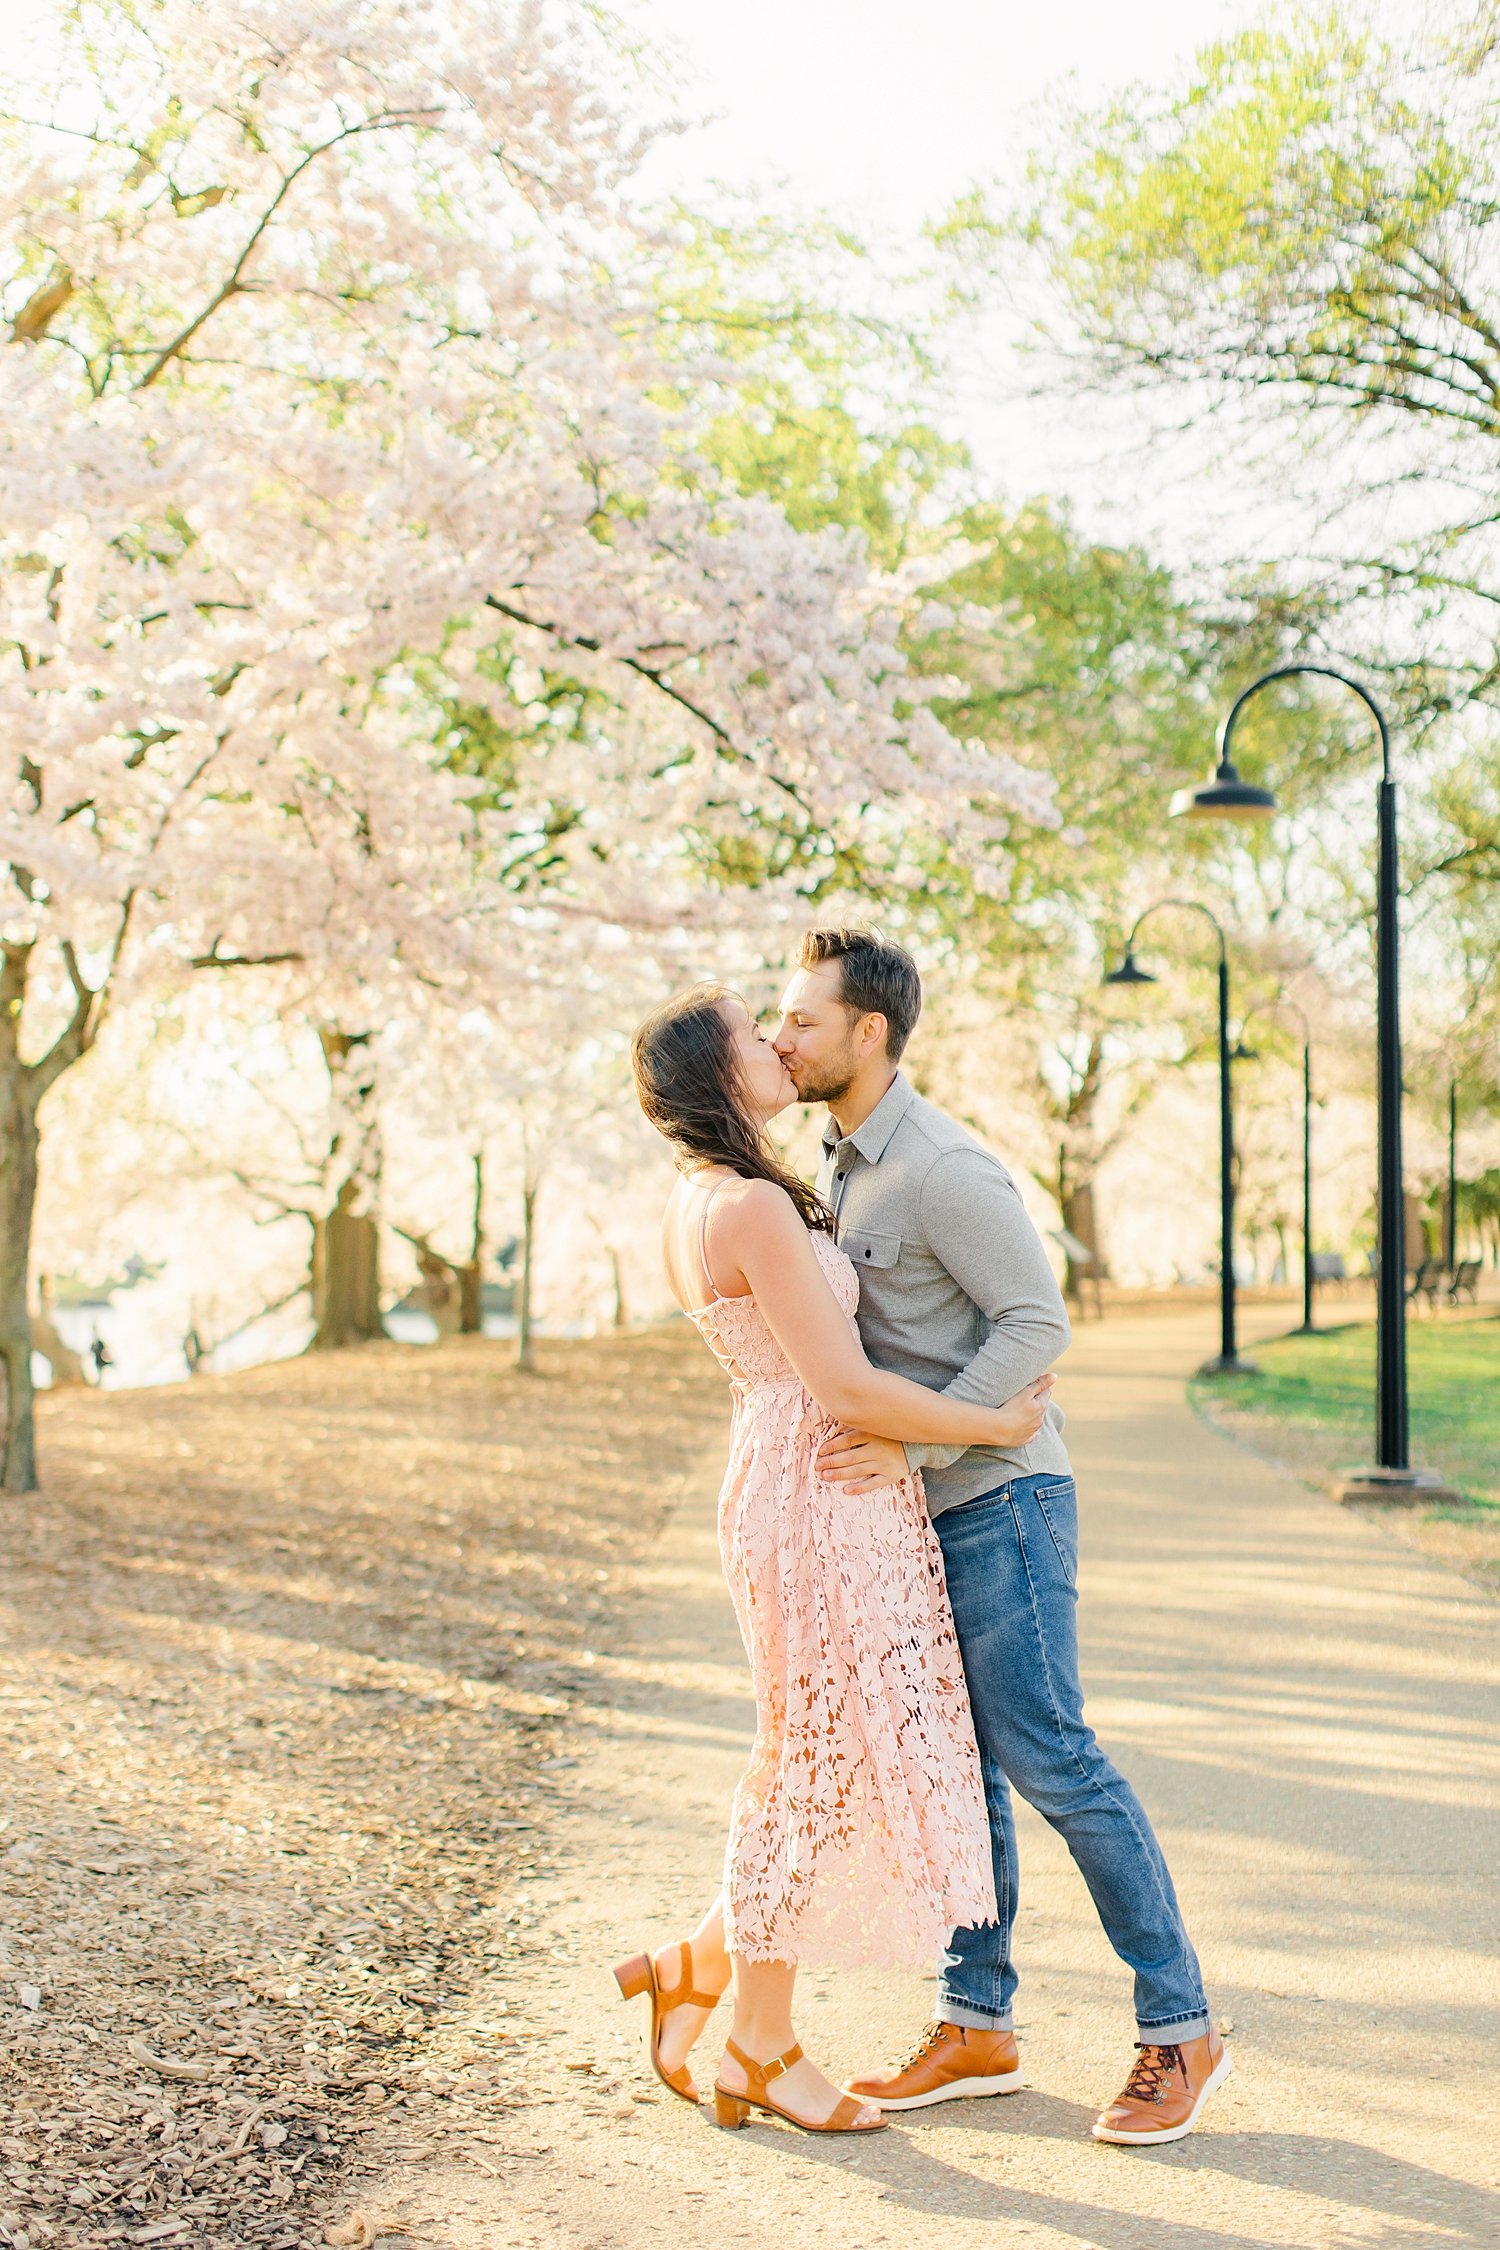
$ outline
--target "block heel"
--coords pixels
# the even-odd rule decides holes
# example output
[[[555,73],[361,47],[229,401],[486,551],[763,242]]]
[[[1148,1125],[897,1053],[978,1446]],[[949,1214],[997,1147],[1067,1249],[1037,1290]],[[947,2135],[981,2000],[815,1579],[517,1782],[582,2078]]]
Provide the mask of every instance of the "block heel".
[[[613,1974],[623,1998],[629,2000],[652,1990],[653,1974],[650,1957],[641,1953],[615,1966]]]
[[[751,2112],[750,2103],[716,2085],[714,2091],[715,2120],[718,2125],[727,2129],[737,2129],[748,2123]]]

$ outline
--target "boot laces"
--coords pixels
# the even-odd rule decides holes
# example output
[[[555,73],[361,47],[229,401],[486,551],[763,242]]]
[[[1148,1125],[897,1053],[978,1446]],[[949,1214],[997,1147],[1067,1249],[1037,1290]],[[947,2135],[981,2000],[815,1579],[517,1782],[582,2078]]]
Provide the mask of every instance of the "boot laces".
[[[897,2067],[899,2071],[907,2070],[924,2060],[941,2041],[947,2027],[940,2021],[935,2020],[927,2025],[910,2052]]]
[[[1137,2042],[1138,2056],[1121,2097],[1154,2104],[1164,2099],[1174,2072],[1182,2067],[1181,2048],[1176,2044],[1160,2045]]]

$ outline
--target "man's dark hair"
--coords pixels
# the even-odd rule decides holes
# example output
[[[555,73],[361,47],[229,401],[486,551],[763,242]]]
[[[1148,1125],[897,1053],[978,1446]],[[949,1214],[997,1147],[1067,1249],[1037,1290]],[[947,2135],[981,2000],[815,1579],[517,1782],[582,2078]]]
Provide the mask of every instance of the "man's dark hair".
[[[893,1062],[899,1061],[921,1012],[921,978],[912,956],[878,931],[858,928],[814,929],[803,934],[798,965],[809,969],[834,960],[840,967],[842,1000],[855,1017],[879,1012],[887,1024],[887,1050]]]

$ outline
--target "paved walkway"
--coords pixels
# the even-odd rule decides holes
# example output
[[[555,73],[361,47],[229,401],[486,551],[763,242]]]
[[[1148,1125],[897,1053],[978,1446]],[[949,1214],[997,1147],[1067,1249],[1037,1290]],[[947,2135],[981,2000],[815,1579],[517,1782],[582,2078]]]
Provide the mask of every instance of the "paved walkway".
[[[947,2105],[862,2143],[812,2140],[778,2128],[723,2134],[687,2106],[651,2093],[634,2045],[640,2004],[621,2006],[607,1972],[617,1955],[685,1928],[714,1887],[726,1805],[749,1734],[743,1665],[713,1548],[711,1461],[640,1574],[639,1594],[578,1734],[561,1874],[530,1886],[530,1910],[556,1950],[507,2018],[528,2027],[514,2049],[535,2095],[484,2148],[387,2182],[387,2203],[417,2236],[488,2250],[698,2250],[743,2244],[889,2250],[986,2242],[1111,2250],[1348,2250],[1500,2243],[1500,1605],[1201,1426],[1185,1404],[1182,1376],[1211,1345],[1211,1315],[1119,1316],[1082,1331],[1063,1378],[1084,1503],[1083,1621],[1091,1716],[1158,1820],[1238,2069],[1193,2139],[1150,2156],[1098,2147],[1086,2127],[1130,2061],[1128,1987],[1068,1858],[1040,1821],[1024,1813],[1019,2018],[1030,2090],[1011,2100]],[[927,1991],[918,1977],[809,1978],[800,2032],[835,2071],[895,2054],[924,2019]]]

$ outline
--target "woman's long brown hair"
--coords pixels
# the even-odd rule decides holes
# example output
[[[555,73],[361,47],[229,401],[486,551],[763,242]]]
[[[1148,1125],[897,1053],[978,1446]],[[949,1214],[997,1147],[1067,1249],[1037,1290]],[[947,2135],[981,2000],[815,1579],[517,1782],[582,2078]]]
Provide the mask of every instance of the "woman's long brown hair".
[[[637,1096],[645,1116],[673,1145],[681,1165],[708,1164],[723,1167],[742,1178],[767,1180],[785,1190],[808,1227],[831,1233],[834,1221],[822,1200],[771,1148],[746,1108],[725,1002],[734,996],[723,986],[702,984],[679,995],[654,1012],[638,1027],[631,1050]]]

